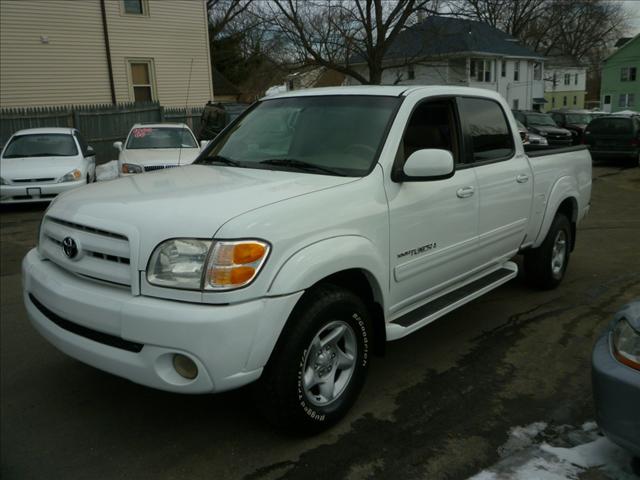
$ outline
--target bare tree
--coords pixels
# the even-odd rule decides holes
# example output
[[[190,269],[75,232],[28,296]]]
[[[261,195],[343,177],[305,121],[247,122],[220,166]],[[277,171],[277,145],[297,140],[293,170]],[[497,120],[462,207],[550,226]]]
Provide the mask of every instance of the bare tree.
[[[274,20],[278,30],[286,39],[290,48],[288,53],[289,57],[302,64],[322,66],[350,76],[364,84],[380,84],[384,70],[399,66],[386,60],[385,54],[401,32],[420,17],[436,12],[439,0],[273,0],[274,10]],[[357,64],[366,65],[366,73],[360,68],[355,68]],[[407,59],[402,59],[401,63],[406,64]]]
[[[222,34],[236,33],[238,27],[233,23],[247,23],[245,22],[237,22],[244,17],[246,21],[246,14],[254,0],[207,0],[207,9],[209,17],[209,23],[210,35],[212,39],[216,39]],[[229,28],[234,26],[237,28]]]

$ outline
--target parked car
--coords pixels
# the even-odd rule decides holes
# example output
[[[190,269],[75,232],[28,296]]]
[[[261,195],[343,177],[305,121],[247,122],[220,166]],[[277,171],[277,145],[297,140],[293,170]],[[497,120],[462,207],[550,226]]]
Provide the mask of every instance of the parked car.
[[[212,141],[192,166],[98,183],[92,192],[75,192],[58,199],[44,215],[37,248],[28,253],[23,263],[24,298],[28,315],[36,329],[55,346],[83,362],[147,386],[182,393],[221,392],[254,382],[258,408],[276,425],[307,432],[319,431],[340,420],[361,391],[372,354],[383,352],[385,342],[403,338],[462,305],[516,277],[519,266],[509,260],[520,251],[529,283],[544,290],[556,287],[564,277],[575,242],[576,225],[590,209],[591,159],[585,146],[525,153],[506,101],[495,91],[461,87],[367,86],[300,90],[264,98]]]
[[[209,142],[203,141],[199,144],[190,128],[185,124],[176,124],[162,123],[160,124],[135,124],[129,133],[125,142],[116,141],[113,145],[119,152],[118,162],[120,175],[135,174],[191,164],[200,153],[202,147]]]
[[[521,122],[526,127],[529,132],[545,137],[550,145],[555,147],[568,146],[572,145],[572,137],[571,132],[563,128],[559,128],[551,116],[545,113],[530,111],[513,111],[515,118]]]
[[[546,138],[540,135],[533,133],[529,132],[525,126],[518,120],[516,120],[517,125],[520,136],[525,146],[531,146],[548,147],[548,143]]]
[[[640,299],[623,307],[614,317],[612,322],[599,338],[593,350],[592,359],[592,382],[598,425],[608,438],[629,451],[640,460]]]
[[[575,145],[581,143],[584,132],[590,121],[594,118],[590,111],[586,110],[556,110],[549,113],[558,126],[567,129],[572,133],[573,143]]]
[[[59,194],[95,181],[95,154],[93,148],[87,144],[78,130],[70,128],[35,128],[20,130],[12,135],[0,154],[0,203],[16,203],[49,201]]]
[[[592,157],[597,160],[608,159],[622,159],[640,165],[640,117],[636,116],[610,115],[594,119],[588,126],[584,133],[583,143],[587,145],[590,150]]]

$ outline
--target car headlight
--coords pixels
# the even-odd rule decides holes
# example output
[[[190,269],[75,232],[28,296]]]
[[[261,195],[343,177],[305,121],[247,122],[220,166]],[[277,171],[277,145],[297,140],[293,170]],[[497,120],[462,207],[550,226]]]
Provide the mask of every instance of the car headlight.
[[[74,169],[74,170],[66,174],[58,180],[58,183],[76,181],[80,179],[82,175],[81,171],[78,169]]]
[[[152,254],[147,269],[147,279],[150,284],[173,288],[195,290],[230,290],[247,285],[255,278],[267,257],[269,250],[269,243],[257,240],[219,241],[183,238],[168,240],[158,245]]]
[[[617,322],[612,331],[611,336],[611,340],[613,353],[616,359],[626,365],[640,371],[640,333],[631,326],[628,321],[623,318]]]
[[[142,166],[134,164],[126,163],[125,162],[122,166],[122,173],[134,174],[139,173],[143,173],[144,170]]]
[[[545,137],[549,134],[545,131],[540,131],[538,132],[539,134],[540,135]]]

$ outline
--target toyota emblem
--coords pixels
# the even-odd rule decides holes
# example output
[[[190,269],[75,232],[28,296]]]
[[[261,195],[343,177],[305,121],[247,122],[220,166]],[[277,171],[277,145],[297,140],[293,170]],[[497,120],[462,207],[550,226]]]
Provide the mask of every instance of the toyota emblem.
[[[65,237],[62,242],[62,246],[64,253],[67,257],[71,259],[75,258],[78,254],[78,248],[77,244],[73,238],[69,237]]]

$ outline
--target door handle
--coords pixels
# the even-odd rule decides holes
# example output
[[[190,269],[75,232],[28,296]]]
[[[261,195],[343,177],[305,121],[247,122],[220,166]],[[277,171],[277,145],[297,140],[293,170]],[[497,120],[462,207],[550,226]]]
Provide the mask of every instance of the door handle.
[[[529,176],[525,174],[521,174],[516,177],[516,181],[519,183],[525,183],[529,180]]]
[[[474,193],[475,190],[473,186],[466,186],[468,187],[464,187],[457,190],[457,196],[460,198],[464,198],[471,197]]]

